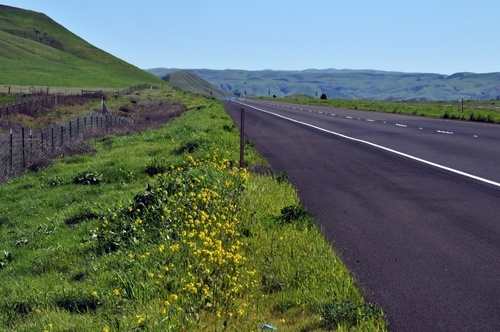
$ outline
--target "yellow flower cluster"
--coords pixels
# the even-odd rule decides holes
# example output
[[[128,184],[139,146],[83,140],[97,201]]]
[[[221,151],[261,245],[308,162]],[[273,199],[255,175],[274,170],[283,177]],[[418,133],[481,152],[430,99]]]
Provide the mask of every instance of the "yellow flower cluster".
[[[234,314],[239,316],[243,314],[236,304],[243,290],[255,284],[253,278],[255,272],[243,270],[243,265],[246,260],[245,255],[246,244],[242,240],[239,228],[240,224],[237,217],[238,209],[237,204],[238,192],[244,188],[244,183],[248,176],[247,170],[242,169],[230,168],[230,161],[225,158],[219,158],[218,154],[214,153],[203,161],[199,161],[190,156],[182,169],[203,168],[204,174],[193,176],[182,195],[177,194],[176,198],[183,202],[175,211],[178,223],[174,226],[178,232],[178,238],[175,244],[169,244],[170,253],[159,249],[158,252],[167,255],[174,253],[182,254],[183,263],[175,270],[183,269],[179,292],[184,302],[188,300],[195,303],[200,310],[204,309],[225,314],[226,319]],[[167,312],[173,302],[171,297],[161,312]],[[219,177],[210,183],[207,179],[215,174]],[[175,183],[180,185],[176,179]]]
[[[148,195],[142,195],[145,203],[154,205],[144,205],[140,207],[132,204],[123,209],[121,214],[130,217],[129,225],[122,221],[128,233],[109,230],[112,221],[120,221],[120,215],[111,217],[104,234],[134,234],[134,241],[139,241],[143,233],[146,240],[151,242],[151,251],[144,253],[126,253],[129,264],[137,264],[140,268],[141,292],[148,291],[148,298],[162,298],[158,313],[170,319],[182,316],[182,324],[196,324],[201,311],[211,311],[227,320],[233,317],[242,317],[245,311],[241,297],[245,289],[256,285],[255,272],[244,269],[247,246],[241,233],[238,203],[239,195],[244,189],[248,174],[246,170],[233,167],[227,157],[215,150],[201,161],[189,155],[181,166],[172,166],[169,171],[157,177],[157,184],[153,187],[148,187]],[[128,293],[129,285],[125,283],[118,286],[111,294],[116,301],[124,300],[133,293]],[[145,315],[137,314],[134,321],[138,325],[147,324]],[[159,237],[150,237],[156,231]]]

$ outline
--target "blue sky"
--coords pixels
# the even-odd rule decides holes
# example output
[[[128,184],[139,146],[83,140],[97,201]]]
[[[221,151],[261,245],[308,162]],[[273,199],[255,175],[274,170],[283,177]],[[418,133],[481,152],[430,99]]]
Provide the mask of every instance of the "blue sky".
[[[420,0],[415,1],[393,0],[252,0],[246,1],[214,0],[210,1],[200,0],[87,0],[83,1],[63,0],[11,0],[2,4],[43,12],[60,24],[92,44],[128,62],[145,69],[160,67],[189,69],[200,68],[216,69],[279,70],[300,70],[312,68],[361,69],[449,74],[466,71],[475,73],[500,72],[500,55],[499,30],[500,0]]]

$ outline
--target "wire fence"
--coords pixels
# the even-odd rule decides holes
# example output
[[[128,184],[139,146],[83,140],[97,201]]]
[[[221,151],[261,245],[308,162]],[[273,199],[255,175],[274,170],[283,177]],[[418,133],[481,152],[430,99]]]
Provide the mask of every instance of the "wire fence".
[[[49,94],[44,92],[32,93],[21,100],[17,102],[8,104],[0,105],[0,119],[19,113],[35,116],[46,110],[62,106],[85,102],[86,100],[93,99],[100,99],[105,97],[105,93],[101,90],[81,90],[81,93],[75,94]],[[131,86],[125,89],[115,91],[116,95],[125,94],[147,89],[156,89],[158,88],[148,84],[139,84],[141,85]],[[46,91],[50,91],[48,87]]]
[[[32,95],[15,103],[0,105],[0,119],[8,117],[20,113],[35,116],[49,109],[55,108],[59,106],[70,105],[83,102],[90,99],[98,99],[103,97],[103,93],[93,92],[92,93],[71,95],[60,95],[40,94]]]
[[[93,114],[81,115],[71,119],[63,123],[55,124],[45,128],[36,130],[29,130],[22,127],[16,127],[0,137],[0,180],[3,180],[12,175],[17,173],[26,168],[33,168],[42,163],[53,158],[62,156],[87,138],[110,134],[120,129],[133,123],[133,118],[129,118],[121,117],[110,113],[108,114]]]

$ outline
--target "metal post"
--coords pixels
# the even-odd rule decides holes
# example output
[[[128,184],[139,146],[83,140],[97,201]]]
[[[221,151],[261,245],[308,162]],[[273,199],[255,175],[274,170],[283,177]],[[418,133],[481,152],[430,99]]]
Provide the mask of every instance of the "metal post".
[[[240,135],[240,160],[239,165],[240,163],[240,168],[244,168],[244,155],[245,135],[245,108],[241,108],[241,116]]]

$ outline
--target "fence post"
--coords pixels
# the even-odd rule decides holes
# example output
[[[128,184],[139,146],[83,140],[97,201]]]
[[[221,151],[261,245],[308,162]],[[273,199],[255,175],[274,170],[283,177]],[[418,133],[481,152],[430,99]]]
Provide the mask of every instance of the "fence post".
[[[31,128],[29,133],[30,137],[30,143],[29,156],[29,160],[32,161],[33,159],[33,137]]]
[[[240,160],[239,165],[240,163],[240,168],[244,168],[244,157],[245,137],[245,108],[241,108],[240,113],[241,113],[241,117],[240,122],[241,120],[240,129]]]
[[[13,170],[13,131],[14,130],[10,129],[10,163],[10,167],[11,173]]]
[[[63,147],[64,139],[63,140],[64,127],[65,126],[61,125],[60,130],[60,146]]]
[[[42,153],[43,155],[44,145],[44,134],[42,129],[41,134],[41,145]]]
[[[70,119],[69,121],[69,144],[73,143],[72,142],[72,123]]]
[[[21,132],[22,151],[22,168],[24,168],[26,167],[25,156],[25,129],[23,126]]]
[[[77,121],[77,125],[76,132],[77,130],[76,134],[77,140],[80,138],[80,134],[79,136],[80,130],[79,131],[80,127],[80,119],[78,116]]]
[[[55,153],[55,148],[54,131],[54,124],[52,124],[51,129],[51,141],[52,155],[56,154]]]

